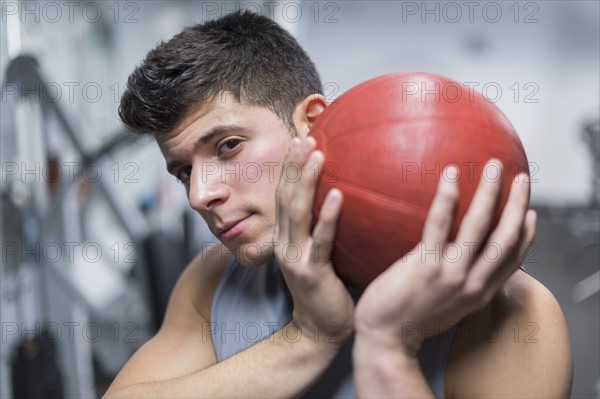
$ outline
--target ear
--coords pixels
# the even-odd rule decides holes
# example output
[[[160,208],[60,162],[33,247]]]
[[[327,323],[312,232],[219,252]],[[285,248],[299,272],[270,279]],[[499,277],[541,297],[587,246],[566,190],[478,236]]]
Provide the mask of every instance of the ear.
[[[308,133],[318,118],[327,106],[327,104],[324,96],[320,94],[312,94],[308,96],[297,105],[292,116],[294,124],[300,137],[304,138],[307,137]]]

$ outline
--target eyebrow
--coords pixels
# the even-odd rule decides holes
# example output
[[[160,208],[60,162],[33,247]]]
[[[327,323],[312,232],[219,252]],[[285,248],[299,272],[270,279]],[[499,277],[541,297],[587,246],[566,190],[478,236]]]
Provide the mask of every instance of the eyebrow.
[[[220,125],[214,127],[204,134],[199,137],[194,144],[194,151],[195,151],[211,142],[216,138],[217,138],[228,133],[238,132],[242,132],[246,130],[244,127],[237,125]],[[174,170],[186,162],[176,159],[175,159],[167,163],[167,170],[170,174],[174,174]]]

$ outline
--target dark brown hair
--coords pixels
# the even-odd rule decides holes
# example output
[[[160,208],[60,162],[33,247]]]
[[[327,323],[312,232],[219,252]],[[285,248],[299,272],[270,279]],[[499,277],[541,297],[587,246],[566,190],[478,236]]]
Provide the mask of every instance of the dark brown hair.
[[[295,132],[292,115],[297,103],[312,94],[322,94],[322,85],[314,64],[292,36],[276,23],[265,17],[247,11],[233,13],[212,21],[188,27],[167,42],[162,42],[154,49],[148,53],[141,65],[137,66],[129,78],[119,106],[119,116],[128,129],[136,133],[160,134],[172,131],[192,106],[202,101],[207,101],[224,92],[232,93],[237,100],[266,107],[275,113],[291,131]]]

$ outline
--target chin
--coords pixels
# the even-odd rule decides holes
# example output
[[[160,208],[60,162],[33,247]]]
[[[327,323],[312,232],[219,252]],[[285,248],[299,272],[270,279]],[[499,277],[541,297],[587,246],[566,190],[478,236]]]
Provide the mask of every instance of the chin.
[[[272,245],[262,243],[252,242],[250,243],[245,243],[238,245],[226,245],[230,251],[234,253],[236,258],[239,263],[246,267],[254,267],[266,264],[273,259],[273,252]]]

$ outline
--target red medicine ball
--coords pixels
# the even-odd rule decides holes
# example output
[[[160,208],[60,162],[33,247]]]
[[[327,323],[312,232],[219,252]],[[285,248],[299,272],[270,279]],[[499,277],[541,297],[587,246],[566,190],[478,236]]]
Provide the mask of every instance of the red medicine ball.
[[[519,138],[508,119],[495,105],[471,88],[443,77],[427,73],[396,73],[375,78],[358,85],[342,95],[325,109],[310,132],[325,157],[324,169],[317,188],[314,207],[315,222],[327,192],[335,186],[343,192],[344,202],[338,226],[332,261],[337,272],[347,285],[360,292],[380,273],[411,250],[421,240],[425,220],[440,180],[449,177],[442,175],[445,166],[454,165],[458,168],[459,200],[450,239],[455,238],[461,221],[467,210],[481,176],[490,180],[502,179],[502,192],[494,220],[495,225],[507,200],[512,181],[522,172],[529,173],[527,158]],[[500,177],[497,163],[485,166],[492,157],[503,162],[504,171]]]

